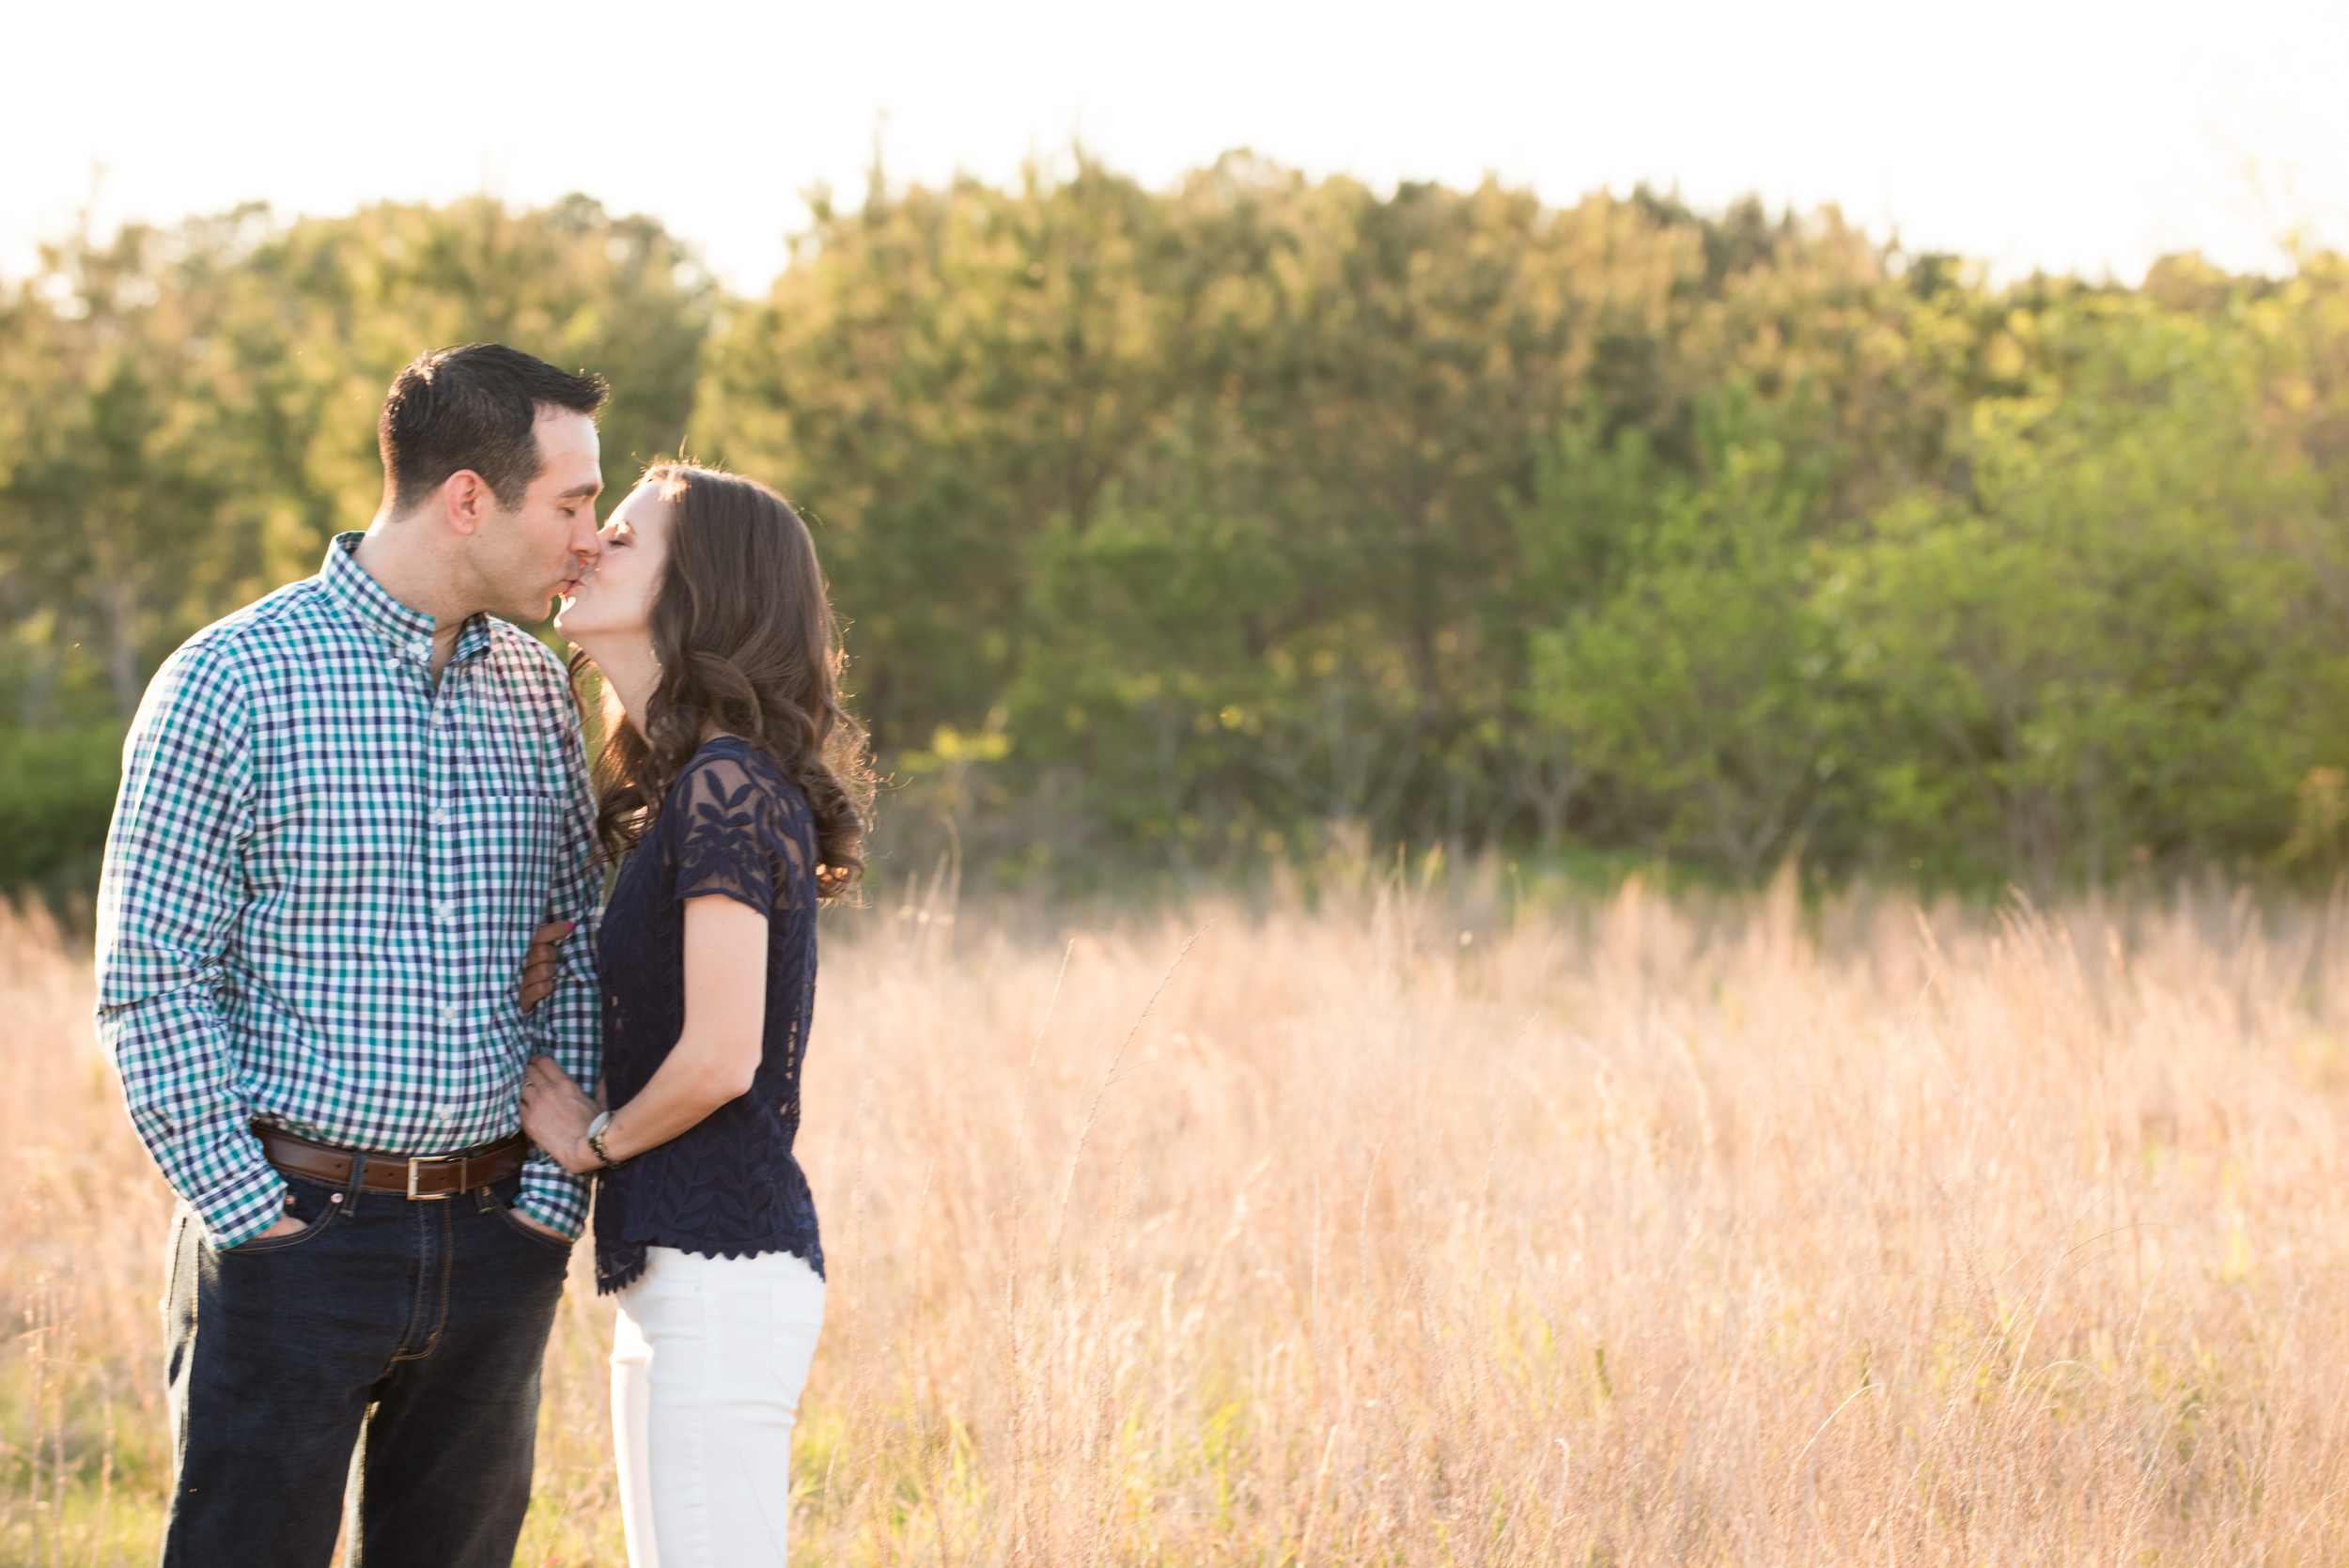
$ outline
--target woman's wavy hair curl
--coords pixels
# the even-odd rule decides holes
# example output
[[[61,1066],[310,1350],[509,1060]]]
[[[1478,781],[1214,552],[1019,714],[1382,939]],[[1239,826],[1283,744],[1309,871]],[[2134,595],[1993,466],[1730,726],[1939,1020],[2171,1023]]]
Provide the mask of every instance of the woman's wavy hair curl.
[[[866,816],[874,794],[863,730],[843,706],[836,689],[843,661],[837,628],[809,530],[782,495],[754,480],[684,461],[650,466],[642,482],[658,484],[672,508],[666,560],[649,617],[661,675],[640,723],[606,701],[606,738],[597,761],[599,846],[608,862],[630,850],[655,821],[668,789],[699,747],[706,726],[739,736],[764,751],[806,795],[815,822],[818,895],[831,900],[848,893],[863,875]],[[571,661],[576,675],[587,661],[580,653]]]

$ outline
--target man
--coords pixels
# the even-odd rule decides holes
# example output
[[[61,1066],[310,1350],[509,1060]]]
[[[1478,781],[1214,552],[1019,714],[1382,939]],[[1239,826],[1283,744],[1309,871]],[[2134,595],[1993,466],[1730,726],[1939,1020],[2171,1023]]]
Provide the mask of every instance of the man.
[[[519,1138],[518,1092],[526,1061],[540,1049],[591,1082],[600,1056],[593,966],[576,942],[547,1001],[524,1018],[515,986],[535,925],[588,920],[598,889],[585,761],[562,668],[546,647],[494,615],[534,622],[595,560],[601,385],[497,344],[425,354],[394,380],[378,422],[386,499],[366,533],[338,536],[320,571],[197,633],[157,672],[132,729],[100,888],[100,1025],[138,1131],[179,1196],[165,1305],[176,1472],[163,1562],[324,1568],[333,1553],[348,1480],[355,1506],[351,1562],[372,1568],[506,1568],[529,1498],[540,1362],[587,1192]]]

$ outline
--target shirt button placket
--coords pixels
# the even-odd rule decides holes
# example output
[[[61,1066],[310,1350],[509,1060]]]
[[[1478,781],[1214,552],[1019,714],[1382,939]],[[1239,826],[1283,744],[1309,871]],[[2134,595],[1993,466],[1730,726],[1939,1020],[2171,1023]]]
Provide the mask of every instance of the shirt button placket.
[[[429,872],[431,944],[443,958],[433,966],[443,979],[436,996],[435,1023],[439,1032],[454,1032],[462,1017],[461,997],[449,991],[450,977],[463,975],[465,966],[446,960],[454,955],[447,951],[460,941],[458,915],[463,890],[454,884],[458,869],[464,863],[449,832],[438,831],[426,834],[425,854]],[[454,664],[443,673],[430,699],[425,744],[427,784],[431,794],[440,795],[453,786],[457,778],[453,741],[455,732],[450,721],[458,677]],[[450,817],[446,807],[437,808],[430,815],[434,828],[445,828]]]

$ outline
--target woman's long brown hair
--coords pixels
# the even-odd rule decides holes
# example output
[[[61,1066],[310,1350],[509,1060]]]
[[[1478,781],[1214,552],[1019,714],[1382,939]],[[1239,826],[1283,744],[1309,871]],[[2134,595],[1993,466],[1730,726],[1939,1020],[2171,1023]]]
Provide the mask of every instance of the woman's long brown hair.
[[[873,794],[863,730],[839,703],[837,682],[842,661],[837,628],[808,529],[782,495],[755,481],[681,461],[649,467],[642,482],[660,484],[672,510],[665,564],[648,622],[661,675],[641,723],[607,704],[607,736],[597,763],[599,844],[608,861],[627,852],[656,819],[667,791],[698,748],[706,726],[739,736],[763,751],[804,792],[815,820],[818,895],[829,900],[846,893],[863,875],[865,817]]]

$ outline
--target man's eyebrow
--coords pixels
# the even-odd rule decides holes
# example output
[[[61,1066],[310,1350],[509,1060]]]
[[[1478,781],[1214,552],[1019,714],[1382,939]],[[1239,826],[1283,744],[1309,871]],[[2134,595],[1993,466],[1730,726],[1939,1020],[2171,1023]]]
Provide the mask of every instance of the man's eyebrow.
[[[576,496],[592,496],[599,493],[602,488],[601,480],[581,484],[559,493],[557,499],[567,499]]]

